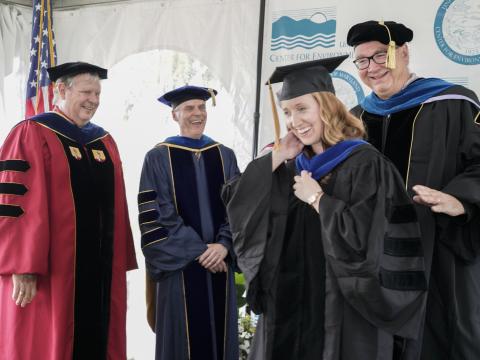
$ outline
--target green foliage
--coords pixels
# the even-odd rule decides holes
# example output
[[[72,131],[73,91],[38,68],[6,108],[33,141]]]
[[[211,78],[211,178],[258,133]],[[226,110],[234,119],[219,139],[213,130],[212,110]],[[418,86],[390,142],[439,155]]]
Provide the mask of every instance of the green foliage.
[[[237,300],[237,307],[239,308],[243,307],[246,303],[246,299],[243,296],[245,292],[246,287],[245,286],[245,280],[243,274],[237,273],[235,273],[235,284]]]

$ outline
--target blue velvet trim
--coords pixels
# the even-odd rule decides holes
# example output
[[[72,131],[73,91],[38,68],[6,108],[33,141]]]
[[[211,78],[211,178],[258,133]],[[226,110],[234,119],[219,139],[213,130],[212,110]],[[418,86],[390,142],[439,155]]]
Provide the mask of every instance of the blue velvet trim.
[[[370,113],[383,116],[394,113],[417,106],[432,97],[455,85],[441,79],[433,78],[421,78],[411,83],[407,87],[391,97],[385,100],[381,99],[373,92],[362,100],[360,104],[363,109]]]
[[[317,180],[321,179],[324,176],[332,171],[337,166],[345,160],[356,147],[368,143],[362,140],[346,140],[338,143],[329,148],[322,153],[309,158],[303,153],[296,158],[296,166],[298,174],[303,170],[306,170],[312,173],[312,177]]]
[[[46,112],[28,119],[40,123],[57,132],[83,145],[89,143],[106,135],[107,133],[104,129],[90,122],[81,128],[68,121],[62,116],[54,112]]]
[[[195,139],[182,136],[175,136],[169,137],[163,142],[169,144],[177,145],[193,149],[201,149],[209,145],[211,145],[215,143],[215,141],[207,136],[205,135],[201,135],[203,136],[199,139]]]

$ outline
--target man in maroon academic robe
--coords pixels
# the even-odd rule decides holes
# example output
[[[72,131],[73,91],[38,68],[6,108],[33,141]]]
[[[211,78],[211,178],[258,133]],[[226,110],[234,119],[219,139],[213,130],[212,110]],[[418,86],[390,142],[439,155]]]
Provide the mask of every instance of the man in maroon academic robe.
[[[54,111],[32,117],[15,126],[0,149],[0,360],[126,359],[126,271],[137,267],[128,215],[120,157],[113,138],[106,131],[89,122],[98,107],[101,87],[100,80],[107,78],[107,70],[85,63],[67,63],[48,69],[50,79],[56,82],[57,106]]]

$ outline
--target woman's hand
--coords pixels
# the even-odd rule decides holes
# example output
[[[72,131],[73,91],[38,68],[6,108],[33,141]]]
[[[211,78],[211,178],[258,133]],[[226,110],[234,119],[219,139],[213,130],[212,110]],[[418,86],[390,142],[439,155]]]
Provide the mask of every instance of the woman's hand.
[[[301,174],[294,177],[295,183],[293,186],[295,196],[302,201],[308,203],[314,207],[318,211],[319,207],[318,207],[320,199],[323,194],[323,190],[322,189],[316,180],[311,177],[311,173],[307,172],[306,170],[302,170]]]
[[[272,153],[272,171],[275,171],[278,166],[287,160],[295,158],[302,151],[304,146],[302,142],[293,134],[293,132],[289,131],[286,136],[280,139],[280,143],[278,148],[274,149]]]

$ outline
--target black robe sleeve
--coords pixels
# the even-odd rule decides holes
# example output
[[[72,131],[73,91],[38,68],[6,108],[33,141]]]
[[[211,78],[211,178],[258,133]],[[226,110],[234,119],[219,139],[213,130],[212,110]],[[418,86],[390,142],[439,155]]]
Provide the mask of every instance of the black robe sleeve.
[[[287,218],[289,193],[291,189],[291,183],[288,179],[293,180],[293,175],[289,176],[286,166],[282,164],[272,175],[272,161],[271,152],[252,161],[247,167],[242,175],[229,182],[224,186],[222,196],[226,206],[233,238],[233,247],[237,257],[237,263],[245,277],[247,289],[247,301],[254,312],[258,314],[264,312],[264,294],[271,285],[280,256]],[[268,240],[278,242],[278,246],[271,246],[268,257],[264,257]]]
[[[390,333],[408,338],[417,338],[424,308],[426,284],[420,230],[415,210],[404,188],[402,179],[392,164],[386,161],[378,153],[373,159],[354,166],[345,166],[339,170],[333,180],[333,189],[330,194],[324,194],[320,200],[319,211],[323,244],[326,258],[334,273],[345,300],[373,325]]]
[[[406,192],[401,178],[396,169],[377,152],[371,149],[373,160],[358,164],[358,157],[345,161],[330,179],[320,203],[320,215],[321,231],[318,235],[318,241],[323,241],[326,261],[332,270],[344,299],[370,323],[390,333],[409,338],[417,338],[423,316],[426,284],[420,232],[414,208]],[[234,249],[237,255],[237,260],[247,282],[247,300],[254,311],[260,313],[266,311],[266,298],[275,293],[271,287],[274,283],[286,233],[290,210],[299,208],[288,206],[292,198],[293,172],[290,166],[281,165],[272,175],[271,153],[251,162],[241,177],[227,184],[224,189],[223,196],[226,203],[232,231]],[[325,281],[319,273],[318,281]]]
[[[461,259],[467,263],[473,263],[477,261],[480,254],[480,109],[471,102],[464,100],[460,101],[450,102],[448,109],[449,114],[457,124],[458,131],[451,131],[450,135],[459,144],[457,152],[458,164],[462,164],[463,169],[457,169],[458,173],[446,185],[441,191],[451,195],[461,201],[466,212],[463,216],[452,217],[445,215],[437,215],[437,223],[440,229],[440,240],[444,243]],[[478,99],[473,92],[465,88],[461,88],[465,95],[479,103]]]

